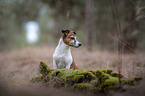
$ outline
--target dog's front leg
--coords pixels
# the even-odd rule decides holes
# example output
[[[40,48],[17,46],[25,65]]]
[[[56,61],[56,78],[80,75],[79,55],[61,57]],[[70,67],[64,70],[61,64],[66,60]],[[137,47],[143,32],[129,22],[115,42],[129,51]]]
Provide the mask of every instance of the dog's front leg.
[[[57,69],[57,66],[54,59],[53,61],[53,69]]]
[[[68,65],[67,64],[66,69],[70,69],[70,65]]]

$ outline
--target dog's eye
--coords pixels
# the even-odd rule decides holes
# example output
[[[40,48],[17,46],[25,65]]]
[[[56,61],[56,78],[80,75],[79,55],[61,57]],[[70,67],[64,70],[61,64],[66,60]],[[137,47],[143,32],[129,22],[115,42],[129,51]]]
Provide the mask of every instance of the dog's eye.
[[[76,38],[72,37],[70,38],[73,40]]]

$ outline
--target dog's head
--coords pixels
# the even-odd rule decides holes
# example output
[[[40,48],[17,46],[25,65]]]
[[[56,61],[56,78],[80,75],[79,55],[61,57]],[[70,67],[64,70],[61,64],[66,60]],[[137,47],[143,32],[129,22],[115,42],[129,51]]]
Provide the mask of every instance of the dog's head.
[[[68,30],[62,30],[63,36],[62,34],[63,41],[66,45],[77,48],[81,46],[81,43],[77,41],[76,32]]]

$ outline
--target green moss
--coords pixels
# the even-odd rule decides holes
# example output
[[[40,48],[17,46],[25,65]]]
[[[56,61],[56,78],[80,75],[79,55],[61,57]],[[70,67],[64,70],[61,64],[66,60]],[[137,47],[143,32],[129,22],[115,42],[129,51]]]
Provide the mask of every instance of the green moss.
[[[43,79],[44,78],[40,76],[38,77],[31,77],[33,78],[29,81],[32,83],[37,83],[42,81]]]
[[[90,90],[94,89],[93,85],[92,85],[88,83],[79,83],[72,86],[74,87],[72,88],[77,89],[82,89],[85,90],[83,89]]]
[[[114,70],[108,69],[106,71],[107,74],[111,74],[113,71]]]
[[[61,72],[63,70],[54,70],[49,74],[53,77],[54,77],[58,76]]]
[[[100,70],[103,72],[110,75],[113,71],[114,70],[108,69],[106,70]]]
[[[72,78],[68,78],[68,75],[72,74],[72,70],[64,69],[57,69],[57,71],[55,71],[50,74],[52,77],[54,72],[55,72],[56,76],[64,82],[66,82],[70,80]],[[57,76],[57,74],[58,74],[58,75]],[[73,76],[72,75],[72,77],[73,77]]]
[[[45,63],[41,61],[40,64],[40,70],[39,70],[42,75],[43,76],[39,77],[32,78],[31,82],[40,82],[48,84],[47,82],[51,83],[52,82],[53,82],[53,86],[58,87],[70,87],[76,89],[88,89],[86,90],[94,89],[98,91],[105,91],[116,90],[118,89],[118,85],[119,81],[118,78],[119,74],[117,73],[112,73],[114,72],[110,69],[104,70],[99,70],[95,71],[83,69],[74,70],[62,69],[52,69],[48,68],[48,67]],[[122,85],[133,85],[134,83],[134,79],[128,78],[124,78],[120,81],[122,81]],[[120,74],[121,78],[124,77],[122,74]],[[137,77],[136,81],[140,80],[140,78],[138,79]]]
[[[47,75],[48,75],[57,69],[49,69],[48,67],[47,71]]]
[[[114,77],[110,77],[110,78],[105,80],[103,83],[103,85],[109,85],[107,86],[111,85],[115,85],[118,84],[119,81],[118,78]]]
[[[46,79],[45,77],[42,81],[42,83],[46,84],[48,81],[47,77]]]
[[[102,71],[101,70],[97,70],[96,72],[95,70],[95,76],[98,78],[109,78],[110,76]]]
[[[86,78],[85,77],[84,75],[77,75],[73,77],[73,81],[75,81],[79,83],[84,82],[82,81]]]
[[[96,78],[96,76],[90,72],[83,72],[80,74],[85,76],[85,79],[89,80],[89,81]]]
[[[109,90],[108,91],[113,89],[113,90],[119,87],[117,87],[117,86],[119,82],[118,78],[114,77],[110,77],[110,78],[105,80],[105,81],[101,83],[100,88],[103,90],[107,90],[105,91]]]
[[[105,73],[106,73],[106,70],[100,70]]]
[[[90,72],[95,75],[95,71],[91,70],[87,70]]]
[[[122,84],[125,85],[134,85],[134,79],[130,78],[125,78],[122,80]]]
[[[140,77],[136,77],[133,79],[137,82],[142,80],[142,78]]]
[[[115,73],[111,73],[111,76],[114,77],[119,77],[119,74],[114,72]],[[122,79],[124,77],[121,73],[120,76]]]
[[[96,70],[98,71],[95,71],[95,76],[97,77],[98,81],[99,84],[103,83],[102,82],[110,77],[109,75],[100,70]]]
[[[89,81],[96,78],[96,76],[90,72],[84,69],[74,70],[66,70],[66,68],[64,72],[63,70],[62,74],[61,72],[58,77],[63,81],[67,82],[71,80],[71,81],[75,81],[76,82],[80,80],[81,80],[81,82],[84,80]]]
[[[48,70],[48,66],[42,61],[40,63],[39,69],[40,67],[40,73],[44,76],[46,76],[48,73],[47,74]]]

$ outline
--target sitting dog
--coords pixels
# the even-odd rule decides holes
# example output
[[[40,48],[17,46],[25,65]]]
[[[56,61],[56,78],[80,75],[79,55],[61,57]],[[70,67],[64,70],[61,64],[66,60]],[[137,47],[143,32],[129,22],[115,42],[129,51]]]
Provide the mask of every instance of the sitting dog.
[[[66,30],[62,30],[62,35],[59,41],[58,46],[57,46],[53,55],[53,68],[55,69],[59,69],[64,68],[73,70],[78,69],[79,69],[77,65],[74,61],[71,53],[70,47],[74,47],[77,48],[81,46],[81,43],[77,41],[76,33],[74,31]]]

